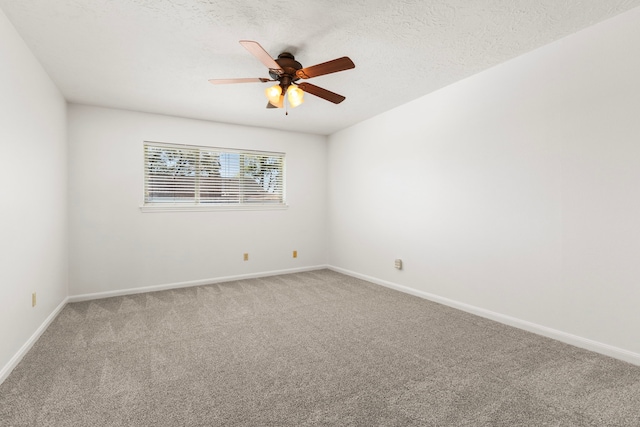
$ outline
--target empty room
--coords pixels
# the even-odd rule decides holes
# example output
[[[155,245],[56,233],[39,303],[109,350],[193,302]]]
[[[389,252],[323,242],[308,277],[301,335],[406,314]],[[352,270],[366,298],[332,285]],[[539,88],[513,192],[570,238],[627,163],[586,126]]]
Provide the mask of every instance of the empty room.
[[[2,145],[0,251],[0,425],[5,426],[640,426],[640,0],[319,1],[115,0],[0,0],[0,141]]]

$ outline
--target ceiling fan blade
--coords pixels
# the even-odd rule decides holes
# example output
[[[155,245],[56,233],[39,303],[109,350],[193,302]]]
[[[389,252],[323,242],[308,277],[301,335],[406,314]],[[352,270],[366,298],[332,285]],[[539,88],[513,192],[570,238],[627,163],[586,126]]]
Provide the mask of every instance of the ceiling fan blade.
[[[300,69],[296,71],[296,76],[303,79],[306,79],[319,76],[355,68],[355,65],[349,57],[342,57],[337,59],[305,68]]]
[[[228,84],[243,83],[264,82],[275,81],[270,79],[264,78],[236,78],[234,79],[210,79],[209,82],[215,85],[220,84]]]
[[[279,75],[283,73],[283,71],[279,64],[278,64],[260,44],[254,41],[245,40],[241,40],[240,43],[245,48],[268,68],[276,74]]]
[[[302,82],[297,86],[305,92],[316,96],[326,100],[335,104],[338,104],[347,99],[343,96],[335,93],[325,89],[312,84],[306,82]]]
[[[266,107],[267,109],[271,109],[278,108],[278,107],[273,105],[273,104],[270,103],[272,102],[268,102]]]

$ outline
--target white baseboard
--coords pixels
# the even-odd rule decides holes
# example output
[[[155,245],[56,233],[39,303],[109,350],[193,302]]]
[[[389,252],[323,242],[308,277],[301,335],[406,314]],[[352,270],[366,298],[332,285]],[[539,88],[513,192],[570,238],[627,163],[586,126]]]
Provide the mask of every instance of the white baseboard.
[[[170,283],[165,284],[134,288],[93,293],[69,296],[69,302],[77,302],[98,299],[120,296],[149,292],[188,287],[199,286],[217,283],[247,279],[264,277],[323,269],[330,268],[326,265],[314,266],[254,273],[205,279],[190,281]]]
[[[68,298],[65,298],[44,321],[27,341],[0,371],[0,383],[1,385],[35,343],[68,302]]]
[[[334,266],[327,266],[331,270],[409,294],[435,302],[508,325],[550,338],[575,346],[640,366],[640,354],[568,333],[502,314],[446,298],[440,296],[362,274]]]

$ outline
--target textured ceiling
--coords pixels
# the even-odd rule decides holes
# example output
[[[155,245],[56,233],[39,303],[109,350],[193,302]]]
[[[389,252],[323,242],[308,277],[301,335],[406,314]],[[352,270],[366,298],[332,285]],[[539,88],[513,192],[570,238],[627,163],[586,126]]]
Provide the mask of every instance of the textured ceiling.
[[[332,133],[637,6],[640,0],[333,0],[234,0],[0,0],[0,6],[68,100],[73,102],[217,121],[321,134]],[[213,86],[206,81],[211,78],[268,77],[267,69],[237,42],[242,39],[256,40],[275,57],[284,50],[294,53],[304,67],[348,55],[356,65],[355,69],[311,79],[311,83],[346,96],[346,100],[338,106],[307,94],[304,104],[285,115],[283,110],[267,109],[263,90],[270,84],[259,83]]]

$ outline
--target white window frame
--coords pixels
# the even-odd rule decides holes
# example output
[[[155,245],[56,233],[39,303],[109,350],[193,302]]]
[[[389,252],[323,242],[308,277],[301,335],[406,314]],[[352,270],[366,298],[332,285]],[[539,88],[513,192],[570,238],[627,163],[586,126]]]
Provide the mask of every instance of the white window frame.
[[[140,208],[142,212],[200,211],[243,210],[272,210],[287,209],[286,198],[286,159],[285,153],[206,146],[147,141],[143,141],[142,147],[143,153],[143,185],[142,204]],[[228,202],[200,202],[200,179],[196,173],[194,177],[194,200],[184,201],[177,200],[160,202],[148,201],[147,146],[171,149],[175,149],[197,153],[197,158],[200,159],[200,152],[215,152],[226,155],[252,156],[260,156],[275,157],[281,159],[280,176],[278,186],[281,192],[275,192],[276,196],[280,195],[280,201],[264,203],[253,201],[244,201],[244,192],[247,188],[245,184],[247,180],[239,179],[238,184],[240,193],[238,201]]]

